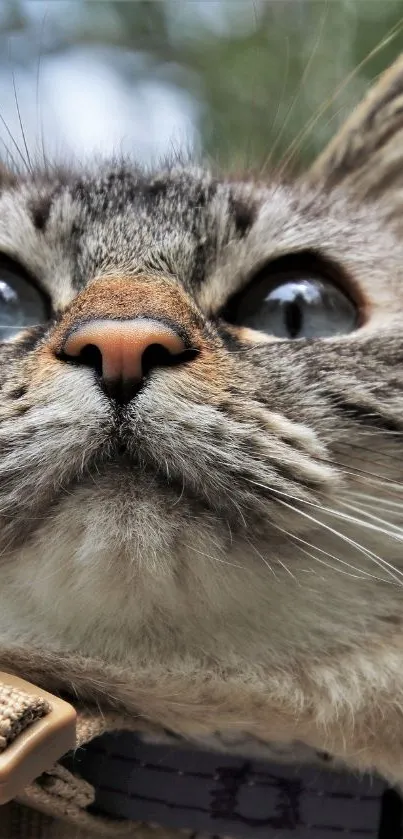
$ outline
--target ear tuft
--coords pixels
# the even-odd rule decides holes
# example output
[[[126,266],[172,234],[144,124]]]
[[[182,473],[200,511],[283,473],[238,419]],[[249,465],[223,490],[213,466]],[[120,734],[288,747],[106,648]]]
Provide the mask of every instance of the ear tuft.
[[[318,158],[304,178],[309,184],[330,187],[341,185],[349,190],[359,199],[369,199],[387,198],[391,217],[398,212],[402,217],[403,199],[403,53],[396,61],[380,78],[334,138]]]

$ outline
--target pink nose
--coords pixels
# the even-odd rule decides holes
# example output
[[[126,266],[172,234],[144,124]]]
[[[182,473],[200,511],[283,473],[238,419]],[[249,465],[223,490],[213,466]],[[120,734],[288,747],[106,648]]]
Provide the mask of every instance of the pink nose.
[[[62,348],[62,356],[66,361],[73,360],[86,366],[92,367],[101,377],[106,390],[112,396],[120,401],[129,401],[150,369],[157,366],[166,366],[181,360],[180,356],[184,353],[183,360],[188,360],[186,343],[175,330],[156,320],[140,317],[130,320],[96,319],[89,321],[74,329],[67,335]]]

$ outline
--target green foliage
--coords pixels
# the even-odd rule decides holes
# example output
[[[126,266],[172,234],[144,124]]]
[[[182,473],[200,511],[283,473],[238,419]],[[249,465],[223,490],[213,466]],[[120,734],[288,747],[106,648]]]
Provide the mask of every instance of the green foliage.
[[[202,151],[220,164],[231,168],[252,167],[264,174],[268,167],[306,165],[325,144],[372,81],[400,52],[403,42],[402,0],[183,0],[161,0],[114,2],[84,0],[80,3],[54,2],[43,5],[53,37],[44,39],[43,51],[61,49],[72,44],[101,44],[114,47],[119,69],[132,86],[145,77],[164,80],[187,92],[196,104],[197,124]],[[9,3],[9,16],[3,14],[3,34],[26,26],[26,3]],[[142,62],[129,61],[132,53],[142,56]],[[74,5],[74,15],[68,10]]]

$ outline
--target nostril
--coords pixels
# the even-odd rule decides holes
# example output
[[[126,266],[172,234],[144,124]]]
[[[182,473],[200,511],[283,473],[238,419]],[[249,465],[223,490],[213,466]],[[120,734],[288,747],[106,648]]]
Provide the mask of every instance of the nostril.
[[[141,359],[141,368],[143,377],[147,376],[152,369],[159,366],[168,366],[172,363],[173,355],[163,345],[155,343],[148,346],[143,352]]]
[[[142,377],[146,377],[150,371],[157,367],[170,366],[181,364],[192,359],[198,354],[198,350],[194,349],[187,349],[179,353],[172,353],[164,345],[155,343],[148,346],[143,352],[141,359]]]
[[[86,344],[81,350],[79,354],[73,356],[68,354],[62,353],[60,357],[61,359],[80,366],[86,366],[91,368],[100,376],[102,376],[102,364],[103,366],[102,354],[99,348],[93,344]]]
[[[100,350],[95,344],[89,344],[84,346],[77,358],[78,363],[82,364],[83,366],[87,366],[93,369],[98,375],[102,376],[103,363],[102,354]]]

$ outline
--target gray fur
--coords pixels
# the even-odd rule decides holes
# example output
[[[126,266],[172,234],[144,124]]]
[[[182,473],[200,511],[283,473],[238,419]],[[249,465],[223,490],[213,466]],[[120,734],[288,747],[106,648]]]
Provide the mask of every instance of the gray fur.
[[[75,651],[135,667],[142,663],[186,670],[190,662],[235,670],[241,677],[308,666],[362,650],[369,638],[381,642],[401,619],[403,602],[400,505],[378,514],[389,522],[385,527],[345,506],[348,490],[394,501],[390,482],[400,483],[402,476],[403,393],[401,320],[403,248],[375,205],[357,206],[343,191],[217,180],[208,173],[184,166],[147,175],[126,165],[107,167],[95,174],[70,173],[23,180],[4,188],[0,198],[0,250],[18,260],[52,298],[54,321],[0,346],[0,637],[4,643],[29,642],[63,651]],[[60,320],[86,286],[112,274],[166,278],[189,296],[205,343],[222,361],[218,385],[193,378],[192,366],[155,370],[147,386],[119,416],[97,385],[91,370],[54,362],[54,375],[36,380],[36,359]],[[260,336],[234,335],[218,318],[219,308],[267,262],[284,254],[312,250],[338,266],[353,294],[365,300],[365,321],[354,333],[327,339],[291,342]],[[322,690],[337,706],[343,696],[329,678]]]

